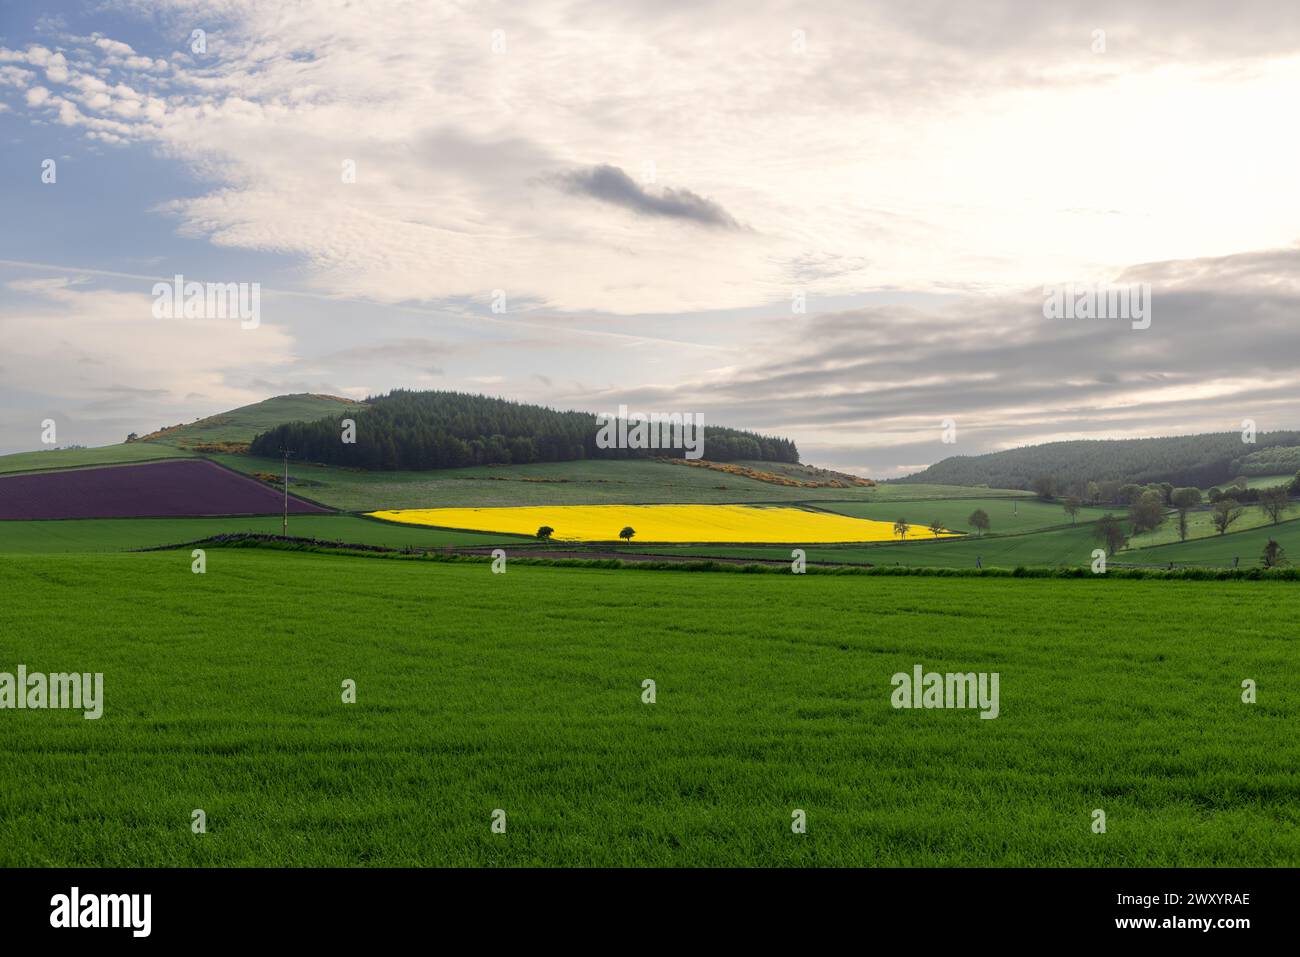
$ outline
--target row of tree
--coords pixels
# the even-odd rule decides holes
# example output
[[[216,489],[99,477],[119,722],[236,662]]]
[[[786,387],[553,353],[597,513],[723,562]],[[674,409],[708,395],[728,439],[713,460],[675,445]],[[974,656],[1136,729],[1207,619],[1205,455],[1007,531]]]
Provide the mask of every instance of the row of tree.
[[[893,533],[901,539],[905,541],[909,533],[913,530],[914,526],[905,519],[900,518],[896,520],[893,526]],[[929,531],[937,538],[946,530],[940,521],[935,520],[925,527]]]
[[[1145,484],[1090,480],[1072,482],[1062,487],[1049,476],[1038,476],[1030,484],[1037,497],[1043,501],[1052,501],[1059,497],[1093,505],[1108,504],[1131,505],[1150,492],[1158,493],[1166,506],[1173,506],[1176,493],[1187,492],[1188,488],[1180,489],[1167,482]],[[1207,499],[1212,503],[1221,498],[1232,498],[1240,502],[1255,503],[1260,499],[1263,489],[1250,487],[1247,477],[1239,476],[1227,485],[1210,488]],[[1300,495],[1300,471],[1284,486],[1291,495]]]
[[[1174,489],[1171,502],[1166,503],[1160,491],[1148,490],[1129,506],[1127,517],[1132,534],[1138,534],[1159,528],[1172,516],[1176,522],[1180,541],[1187,539],[1189,512],[1201,506],[1204,497],[1198,488]],[[1280,522],[1291,507],[1291,489],[1300,483],[1300,474],[1295,483],[1253,490],[1253,500],[1275,526]],[[1224,535],[1245,513],[1245,506],[1231,495],[1212,495],[1209,500],[1211,522],[1219,535]],[[1128,541],[1120,517],[1108,512],[1097,523],[1096,536],[1106,544],[1108,553],[1112,555]],[[1172,511],[1165,507],[1172,504]]]
[[[1180,541],[1187,539],[1189,513],[1201,507],[1208,498],[1196,487],[1175,488],[1162,482],[1152,486],[1127,485],[1116,490],[1117,498],[1128,505],[1125,517],[1108,512],[1096,522],[1095,536],[1106,544],[1108,553],[1112,555],[1126,544],[1130,534],[1139,534],[1157,529],[1171,518],[1176,522]],[[1291,495],[1300,495],[1300,472],[1291,483],[1258,489],[1241,490],[1228,488],[1227,492],[1249,491],[1248,504],[1258,504],[1273,524],[1278,524],[1292,505]],[[1212,524],[1221,536],[1244,515],[1246,502],[1213,488],[1208,496]],[[981,537],[992,527],[990,517],[984,509],[975,509],[967,519],[969,527]],[[1066,495],[1061,502],[1064,511],[1074,525],[1085,502],[1078,495]],[[905,519],[898,519],[893,526],[894,534],[905,540],[912,527]],[[944,531],[940,522],[930,523],[929,530],[937,537]]]

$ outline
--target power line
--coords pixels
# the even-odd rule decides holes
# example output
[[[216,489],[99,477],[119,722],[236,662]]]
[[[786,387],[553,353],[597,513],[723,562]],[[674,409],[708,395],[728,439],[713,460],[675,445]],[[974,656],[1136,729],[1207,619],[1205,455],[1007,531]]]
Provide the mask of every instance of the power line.
[[[288,463],[289,457],[295,452],[282,447],[280,450],[283,456],[284,465],[283,482],[284,495],[283,500],[282,533],[283,537],[287,537],[287,525],[289,494],[289,480]]]

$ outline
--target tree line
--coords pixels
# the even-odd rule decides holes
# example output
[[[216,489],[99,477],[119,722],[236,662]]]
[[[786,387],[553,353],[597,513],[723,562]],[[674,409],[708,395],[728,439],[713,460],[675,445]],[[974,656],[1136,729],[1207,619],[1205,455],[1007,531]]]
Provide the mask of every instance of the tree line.
[[[1122,492],[1126,493],[1128,530],[1119,516],[1108,512],[1097,521],[1095,535],[1105,546],[1108,554],[1113,555],[1127,543],[1129,535],[1155,530],[1171,519],[1175,522],[1180,541],[1187,541],[1189,513],[1207,503],[1210,508],[1210,521],[1218,535],[1224,535],[1245,513],[1245,504],[1257,505],[1273,525],[1279,524],[1292,506],[1291,497],[1300,495],[1300,471],[1290,482],[1263,488],[1249,488],[1244,485],[1212,489],[1204,497],[1200,489],[1189,487],[1168,489],[1163,485],[1135,489],[1125,486]],[[1265,556],[1265,563],[1271,566],[1280,559],[1279,545],[1270,539],[1269,547],[1274,553]]]
[[[372,470],[421,470],[590,459],[683,458],[683,448],[599,448],[596,440],[600,424],[592,412],[564,411],[475,394],[445,391],[395,390],[386,395],[368,398],[363,409],[314,421],[283,424],[256,436],[250,445],[250,454],[277,458],[285,448],[293,451],[296,460]],[[704,456],[711,461],[731,462],[745,460],[799,463],[796,444],[788,439],[705,424]],[[355,442],[344,442],[341,423],[348,416],[355,420]]]

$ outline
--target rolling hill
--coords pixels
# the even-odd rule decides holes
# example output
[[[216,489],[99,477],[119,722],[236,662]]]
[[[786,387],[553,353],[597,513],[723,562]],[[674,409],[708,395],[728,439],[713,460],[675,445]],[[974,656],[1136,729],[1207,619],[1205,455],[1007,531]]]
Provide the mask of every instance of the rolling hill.
[[[1211,487],[1237,477],[1244,467],[1264,469],[1266,462],[1290,462],[1292,453],[1279,450],[1300,448],[1300,431],[1258,433],[1254,445],[1244,444],[1240,432],[1134,439],[1062,441],[972,456],[955,456],[939,461],[922,471],[893,481],[900,484],[917,483],[1026,489],[1040,476],[1051,477],[1060,488],[1076,482],[1107,481],[1142,484],[1167,482],[1180,486]],[[1272,472],[1283,472],[1285,468],[1272,467]],[[1278,450],[1266,456],[1265,450]]]
[[[675,430],[659,426],[657,413],[651,422],[637,421],[638,414],[620,406],[619,414],[553,410],[548,407],[469,393],[396,389],[385,395],[370,397],[356,415],[356,427],[349,440],[343,439],[337,410],[309,421],[282,423],[253,439],[249,450],[255,455],[273,456],[282,448],[294,449],[300,461],[384,471],[445,469],[481,465],[513,465],[593,459],[614,460],[641,458],[705,458],[719,463],[746,460],[798,463],[796,444],[787,439],[705,423],[677,413]]]
[[[237,451],[248,446],[257,435],[286,423],[301,420],[314,420],[346,412],[356,413],[365,408],[365,403],[337,396],[313,394],[287,394],[197,420],[193,423],[170,426],[128,441],[128,444],[145,443],[202,451]]]

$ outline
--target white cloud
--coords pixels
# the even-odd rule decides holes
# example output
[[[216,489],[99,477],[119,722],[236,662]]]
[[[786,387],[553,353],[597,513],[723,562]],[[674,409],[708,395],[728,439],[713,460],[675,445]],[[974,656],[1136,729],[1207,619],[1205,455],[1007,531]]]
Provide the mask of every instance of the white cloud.
[[[1196,17],[1109,0],[949,5],[856,2],[663,5],[542,0],[521,7],[397,1],[381,4],[223,2],[220,23],[196,16],[211,5],[170,0],[161,17],[208,25],[208,53],[190,53],[187,31],[177,31],[163,60],[102,33],[0,51],[0,84],[33,120],[77,130],[98,144],[138,144],[187,165],[204,188],[161,206],[178,232],[224,248],[295,256],[312,292],[395,303],[445,300],[411,312],[429,326],[505,290],[513,327],[484,316],[446,362],[438,355],[396,360],[421,333],[391,319],[406,307],[357,311],[366,319],[290,374],[287,337],[266,355],[271,367],[239,374],[223,331],[179,341],[175,363],[142,341],[138,362],[85,316],[100,309],[89,288],[65,283],[23,291],[41,301],[0,318],[5,335],[37,310],[46,339],[61,323],[137,377],[196,362],[202,382],[162,375],[168,396],[203,395],[207,412],[309,376],[350,389],[387,388],[407,375],[582,406],[634,392],[714,409],[730,423],[790,432],[844,463],[869,461],[866,448],[895,448],[902,462],[927,461],[934,417],[965,401],[997,442],[1110,429],[1141,431],[1211,414],[1215,401],[1242,396],[1251,377],[1290,399],[1293,383],[1256,354],[1291,355],[1203,333],[1210,352],[1189,352],[1164,313],[1150,334],[1115,351],[1022,325],[1024,291],[1049,283],[1117,278],[1134,263],[1200,260],[1246,250],[1291,248],[1300,211],[1293,170],[1300,132],[1275,114],[1300,85],[1300,16],[1292,6],[1239,1],[1253,16],[1204,8]],[[806,293],[811,316],[836,308],[827,299],[879,290],[961,292],[960,309],[868,308],[811,320],[790,315],[791,293]],[[1290,259],[1280,271],[1216,260],[1217,282],[1233,281],[1241,315],[1296,285]],[[57,376],[84,373],[41,351],[2,365]],[[1255,338],[1287,346],[1277,308],[1252,315]],[[1179,266],[1148,277],[1173,296],[1197,275]],[[1089,49],[1095,23],[1106,22],[1110,50],[1100,57]],[[377,350],[339,363],[357,330]],[[569,323],[611,330],[607,338],[564,334]],[[1165,371],[1194,370],[1195,378],[1143,379],[1164,362]],[[632,314],[637,318],[563,316],[561,310]],[[108,293],[111,317],[138,308]],[[1023,370],[1058,369],[1066,355],[1070,380]],[[792,30],[804,30],[806,50],[792,49]],[[343,183],[344,162],[355,162],[356,183]],[[172,255],[170,240],[143,252]]]
[[[6,64],[0,67],[0,86],[9,86],[24,87],[35,77],[32,72],[16,66]]]
[[[260,390],[235,384],[238,380],[280,375],[293,363],[293,338],[269,322],[254,329],[241,329],[238,319],[155,319],[152,314],[152,297],[147,286],[139,293],[117,291],[72,275],[49,278],[24,278],[5,283],[7,306],[0,314],[0,338],[7,343],[3,362],[5,390],[11,395],[39,396],[57,388],[57,404],[89,424],[109,397],[129,387],[134,394],[129,404],[136,422],[174,422],[184,413],[196,417],[217,408],[229,408],[266,398]],[[203,401],[186,400],[192,393],[202,393]]]
[[[788,302],[793,288],[821,296],[891,288],[1001,289],[1116,271],[1131,262],[1219,254],[1287,242],[1300,215],[1289,162],[1300,142],[1295,126],[1274,122],[1270,104],[1300,81],[1300,57],[1244,60],[1263,41],[1224,23],[1140,22],[1115,14],[1109,60],[1090,52],[1091,28],[1073,37],[1060,21],[1021,9],[1021,32],[950,35],[946,26],[870,5],[727,8],[706,4],[681,17],[659,17],[635,4],[591,14],[583,4],[556,0],[510,11],[419,3],[360,7],[308,2],[286,10],[247,0],[232,0],[205,56],[181,51],[167,77],[135,73],[137,51],[112,37],[93,35],[79,50],[115,74],[98,76],[44,46],[6,52],[79,91],[31,105],[105,136],[150,143],[214,181],[213,192],[170,205],[183,232],[218,244],[301,256],[317,289],[389,302],[467,297],[484,301],[503,288],[514,303],[623,313],[676,312]],[[568,194],[553,186],[555,175],[605,165],[619,168],[647,193],[689,190],[748,228],[722,232]],[[1200,185],[1226,168],[1241,169],[1232,189],[1206,193]],[[1162,64],[1154,28],[1190,59]],[[802,55],[791,48],[794,19],[807,38]],[[356,161],[357,182],[342,183],[343,161]],[[492,52],[495,29],[505,30],[505,50]]]
[[[93,44],[110,55],[125,56],[133,56],[135,53],[134,49],[128,44],[105,37],[96,37]]]

